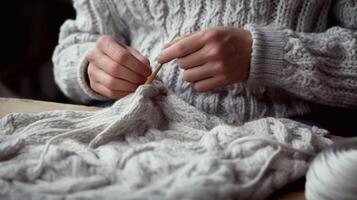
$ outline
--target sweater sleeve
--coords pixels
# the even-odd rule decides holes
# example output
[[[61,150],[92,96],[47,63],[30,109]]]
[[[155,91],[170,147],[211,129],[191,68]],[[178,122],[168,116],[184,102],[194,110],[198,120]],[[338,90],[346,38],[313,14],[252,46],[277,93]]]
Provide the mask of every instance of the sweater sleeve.
[[[115,37],[120,41],[126,43],[127,39],[127,34],[122,28],[126,26],[119,19],[115,22],[114,22],[110,12],[109,5],[106,5],[105,1],[87,0],[73,0],[73,4],[76,12],[76,18],[73,20],[67,20],[62,26],[60,31],[59,42],[55,50],[52,58],[54,65],[54,74],[56,83],[66,96],[76,101],[83,102],[87,102],[91,100],[105,100],[106,98],[96,93],[89,87],[87,79],[86,70],[88,63],[85,57],[88,50],[94,47],[96,41],[100,35],[111,35]],[[118,27],[122,27],[119,31]]]
[[[273,87],[279,87],[292,94],[303,99],[314,102],[333,106],[352,107],[357,107],[357,4],[355,0],[337,0],[332,10],[338,24],[338,26],[329,28],[326,32],[318,33],[306,33],[266,26],[247,25],[246,28],[252,32],[253,40],[253,47],[250,72],[248,82],[253,85],[263,85]]]

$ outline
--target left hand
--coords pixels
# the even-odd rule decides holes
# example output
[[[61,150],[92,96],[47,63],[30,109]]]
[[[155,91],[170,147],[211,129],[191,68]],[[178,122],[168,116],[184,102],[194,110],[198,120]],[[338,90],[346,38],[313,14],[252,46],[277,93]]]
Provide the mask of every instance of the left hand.
[[[250,32],[245,30],[232,27],[215,27],[175,38],[172,42],[166,44],[164,48],[157,58],[158,62],[163,63],[176,59],[179,66],[184,69],[183,76],[185,80],[194,84],[194,89],[200,92],[206,92],[235,83],[241,82],[247,78],[249,73],[252,47],[252,37]]]

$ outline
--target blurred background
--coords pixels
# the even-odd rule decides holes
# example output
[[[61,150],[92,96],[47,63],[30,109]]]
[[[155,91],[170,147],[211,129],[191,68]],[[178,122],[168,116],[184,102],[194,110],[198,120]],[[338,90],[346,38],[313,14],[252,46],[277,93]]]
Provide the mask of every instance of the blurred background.
[[[61,102],[69,102],[61,93],[55,84],[53,75],[51,57],[58,40],[59,28],[66,19],[76,17],[70,0],[13,0],[7,1],[6,5],[1,6],[0,19],[0,40],[1,44],[0,75],[0,97],[10,97],[25,98]]]

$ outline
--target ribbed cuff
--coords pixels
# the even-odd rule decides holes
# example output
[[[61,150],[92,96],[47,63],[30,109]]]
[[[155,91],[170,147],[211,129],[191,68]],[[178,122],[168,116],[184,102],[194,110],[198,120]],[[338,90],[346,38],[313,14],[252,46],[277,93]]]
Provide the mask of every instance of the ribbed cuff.
[[[87,68],[89,64],[89,62],[86,58],[87,52],[90,50],[87,50],[80,59],[81,60],[80,65],[77,71],[78,82],[81,88],[86,95],[91,99],[100,101],[109,100],[109,98],[103,96],[97,93],[90,88],[87,73]]]
[[[284,48],[286,44],[286,39],[281,30],[277,28],[271,27],[259,27],[255,25],[247,25],[243,28],[251,32],[253,40],[252,49],[252,54],[251,61],[250,72],[247,83],[253,85],[278,86],[279,81],[282,77],[282,72],[284,65]]]

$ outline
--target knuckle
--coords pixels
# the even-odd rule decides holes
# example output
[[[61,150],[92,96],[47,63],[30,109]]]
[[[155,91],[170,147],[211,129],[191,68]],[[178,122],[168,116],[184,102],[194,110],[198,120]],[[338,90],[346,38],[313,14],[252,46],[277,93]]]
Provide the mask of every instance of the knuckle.
[[[108,64],[107,69],[107,73],[113,76],[118,76],[120,72],[119,66],[117,64],[113,63],[114,64]]]
[[[197,84],[194,84],[193,87],[195,91],[200,92],[204,92],[203,87]]]
[[[180,54],[186,54],[187,52],[187,47],[181,44],[178,44],[176,47],[176,51]]]
[[[206,32],[203,37],[205,39],[203,40],[210,41],[215,41],[219,39],[219,31],[215,30],[211,30],[211,31]]]
[[[143,68],[144,67],[150,66],[150,61],[145,57],[140,55],[138,60],[143,64]]]
[[[184,59],[177,59],[177,62],[178,66],[184,69],[186,69],[186,67]]]
[[[96,50],[92,49],[90,50],[89,50],[86,56],[87,60],[89,61],[93,61],[95,57],[95,51]]]
[[[113,39],[111,36],[107,35],[102,35],[104,36],[100,36],[97,41],[97,44],[100,46],[106,46],[110,44],[113,40]]]
[[[218,59],[222,58],[223,54],[223,48],[220,46],[219,46],[212,48],[208,53],[208,57],[214,59]]]
[[[126,61],[128,60],[130,55],[129,54],[129,53],[125,51],[120,51],[122,52],[118,53],[117,60],[117,62],[122,63],[128,62]]]
[[[221,62],[217,63],[214,67],[214,70],[218,73],[224,73],[225,71],[225,67],[223,62]]]
[[[116,82],[114,78],[109,78],[106,83],[107,88],[111,89],[115,89],[116,87]]]
[[[92,77],[94,73],[93,72],[93,67],[90,63],[87,69],[87,73],[89,77]]]
[[[185,80],[189,82],[193,82],[191,74],[187,71],[184,71],[183,74],[184,81]]]

